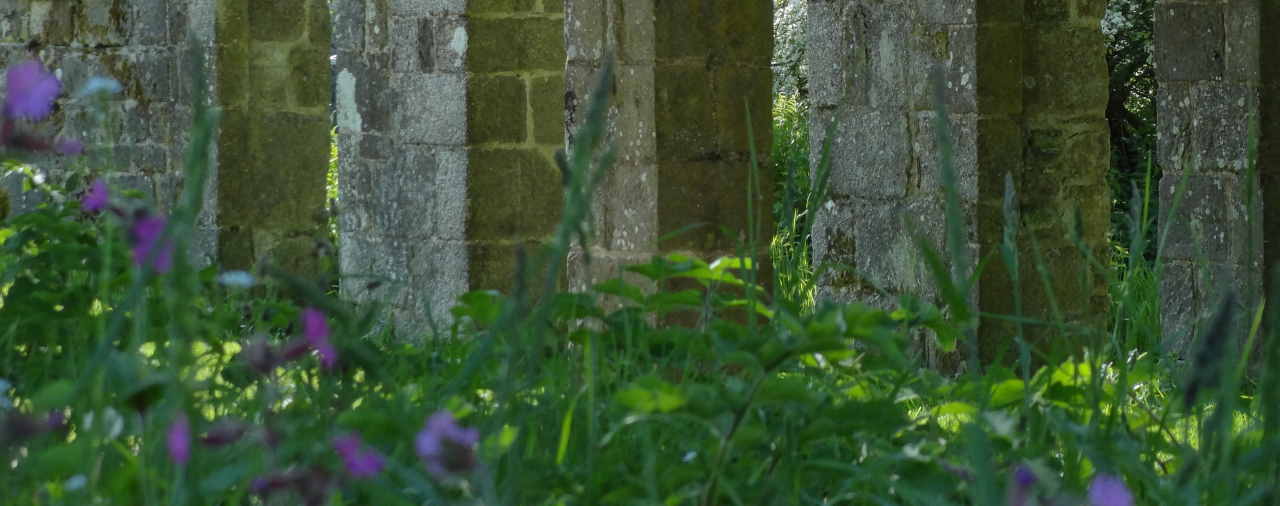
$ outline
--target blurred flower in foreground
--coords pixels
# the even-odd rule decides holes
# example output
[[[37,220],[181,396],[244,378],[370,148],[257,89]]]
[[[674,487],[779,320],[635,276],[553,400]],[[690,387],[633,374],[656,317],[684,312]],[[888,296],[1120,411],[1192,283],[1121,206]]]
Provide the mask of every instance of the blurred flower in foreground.
[[[46,70],[40,61],[32,59],[10,67],[6,73],[6,94],[3,105],[0,109],[0,146],[31,152],[52,151],[66,155],[77,155],[83,152],[84,146],[79,141],[66,139],[51,139],[20,130],[17,121],[22,120],[38,121],[50,116],[54,102],[61,90],[61,84],[57,77]]]
[[[88,189],[81,198],[81,206],[82,210],[88,213],[97,213],[105,209],[109,201],[109,190],[105,182],[101,179],[95,179]]]
[[[479,439],[478,430],[459,426],[450,411],[443,410],[434,414],[427,420],[425,428],[417,434],[415,441],[416,454],[423,459],[428,471],[438,478],[445,478],[449,476],[465,474],[473,470],[476,465],[475,446]]]
[[[6,118],[40,120],[48,116],[52,110],[52,104],[61,90],[61,82],[51,73],[47,72],[42,64],[36,60],[30,60],[10,67],[6,74],[7,92],[2,113]]]
[[[328,339],[330,331],[324,314],[317,309],[310,307],[303,310],[302,319],[303,333],[309,344],[319,354],[322,365],[326,368],[333,368],[338,358],[336,350]]]
[[[167,241],[162,245],[158,245],[167,223],[166,218],[144,214],[136,219],[130,228],[129,235],[133,260],[136,265],[148,267],[162,274],[168,272],[172,267],[173,246],[171,242]]]
[[[1016,468],[1012,478],[1012,483],[1009,489],[1007,505],[1011,506],[1027,506],[1031,497],[1032,488],[1038,480],[1033,471],[1027,465],[1020,465]]]
[[[190,457],[190,428],[188,419],[185,414],[179,414],[175,419],[168,430],[166,436],[167,447],[170,459],[175,463],[184,466]]]
[[[1089,505],[1094,506],[1132,506],[1134,502],[1132,495],[1119,477],[1103,473],[1098,473],[1091,482],[1088,491]]]
[[[385,465],[385,459],[377,453],[364,447],[359,436],[351,434],[334,437],[332,442],[336,452],[340,455],[348,472],[356,478],[366,478],[374,476],[382,470]]]
[[[250,491],[264,499],[269,499],[275,494],[289,490],[296,492],[303,499],[302,504],[319,506],[328,503],[328,490],[331,484],[331,478],[328,472],[321,468],[313,468],[309,470],[293,469],[274,472],[254,479],[250,486]]]

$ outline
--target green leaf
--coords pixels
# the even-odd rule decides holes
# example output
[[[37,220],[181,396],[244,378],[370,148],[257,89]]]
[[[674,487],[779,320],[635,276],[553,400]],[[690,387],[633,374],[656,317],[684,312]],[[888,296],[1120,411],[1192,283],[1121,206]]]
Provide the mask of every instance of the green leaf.
[[[491,325],[496,322],[501,313],[504,296],[497,291],[487,290],[467,292],[459,297],[460,304],[451,310],[452,314],[459,319],[466,317],[483,326]]]
[[[640,303],[644,302],[645,296],[642,290],[634,285],[628,283],[620,278],[614,278],[593,286],[593,290],[599,293],[621,297]]]
[[[767,379],[761,384],[756,396],[757,401],[761,403],[775,403],[782,404],[786,403],[805,404],[815,402],[815,396],[809,387],[808,379],[802,376],[775,376]]]
[[[74,399],[76,391],[76,385],[72,382],[68,380],[59,380],[44,387],[35,394],[31,400],[34,410],[42,412],[50,410],[59,409],[69,406]]]
[[[681,408],[686,404],[686,398],[678,388],[654,376],[650,375],[641,378],[628,387],[618,392],[615,396],[616,401],[634,411],[642,413],[671,412]]]
[[[1009,379],[992,386],[990,404],[995,407],[1001,407],[1021,401],[1024,398],[1025,386],[1022,380],[1016,379]]]

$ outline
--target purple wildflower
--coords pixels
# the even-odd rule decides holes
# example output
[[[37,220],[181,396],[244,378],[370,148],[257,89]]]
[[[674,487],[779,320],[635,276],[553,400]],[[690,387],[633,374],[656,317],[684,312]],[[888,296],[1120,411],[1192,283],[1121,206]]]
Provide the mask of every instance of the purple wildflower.
[[[356,478],[369,478],[379,473],[386,464],[384,458],[376,452],[364,448],[359,436],[351,434],[334,437],[332,442],[336,452],[341,456],[348,472]]]
[[[439,478],[468,473],[476,467],[476,458],[474,448],[479,439],[479,432],[473,428],[464,428],[459,425],[449,411],[443,410],[434,414],[427,420],[425,428],[416,435],[415,442],[416,453],[423,459],[428,472]]]
[[[167,241],[162,245],[158,244],[167,222],[163,217],[144,215],[137,218],[130,229],[130,236],[133,261],[140,266],[146,266],[162,274],[167,272],[172,268],[173,244]]]
[[[185,465],[190,457],[190,427],[186,414],[180,413],[173,422],[167,432],[166,439],[169,456],[172,461],[179,465]]]
[[[326,368],[333,368],[338,358],[336,350],[328,339],[330,332],[324,314],[317,309],[309,307],[303,310],[302,319],[303,333],[309,344],[319,354],[322,365]]]
[[[1038,480],[1033,471],[1027,465],[1019,465],[1015,470],[1012,479],[1013,483],[1008,490],[1008,497],[1007,504],[1010,506],[1027,506],[1032,496],[1032,488]]]
[[[85,148],[83,143],[74,139],[59,139],[55,142],[54,149],[57,153],[64,155],[79,155],[83,153]]]
[[[1088,491],[1089,505],[1094,506],[1132,506],[1134,502],[1133,497],[1121,478],[1110,474],[1098,473],[1094,477],[1090,484]]]
[[[7,84],[7,95],[4,103],[3,114],[6,118],[40,120],[51,114],[53,102],[61,90],[61,84],[55,76],[47,71],[39,61],[29,60],[9,68],[6,74]]]
[[[109,201],[109,190],[105,182],[101,179],[95,179],[88,189],[81,198],[81,204],[82,210],[88,213],[97,213],[105,209]]]

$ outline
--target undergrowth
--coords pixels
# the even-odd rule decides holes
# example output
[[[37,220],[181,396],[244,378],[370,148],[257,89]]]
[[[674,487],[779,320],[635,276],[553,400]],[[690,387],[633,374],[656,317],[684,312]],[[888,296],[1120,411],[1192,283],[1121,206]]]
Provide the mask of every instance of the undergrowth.
[[[0,450],[5,504],[1010,504],[1121,504],[1130,495],[1142,504],[1264,504],[1277,502],[1280,403],[1276,402],[1280,349],[1257,325],[1236,329],[1234,305],[1225,303],[1205,333],[1190,376],[1177,375],[1148,347],[1158,329],[1155,277],[1138,232],[1125,268],[1112,273],[1114,314],[1104,343],[1032,369],[1027,358],[948,378],[907,358],[908,337],[927,327],[943,352],[958,353],[973,322],[964,279],[934,270],[953,295],[939,306],[921,302],[893,311],[813,300],[806,235],[825,180],[823,163],[809,177],[774,152],[795,187],[783,187],[781,227],[771,249],[780,277],[772,294],[752,282],[759,274],[752,258],[697,259],[672,254],[626,269],[637,278],[679,288],[652,292],[619,277],[580,293],[561,292],[558,281],[571,245],[586,241],[592,191],[614,157],[603,137],[606,92],[597,91],[573,146],[560,160],[567,175],[563,219],[543,248],[526,256],[512,293],[473,292],[460,297],[448,327],[410,343],[377,329],[378,307],[354,306],[267,264],[245,273],[192,266],[186,253],[200,203],[208,143],[219,117],[197,100],[184,197],[171,216],[101,186],[77,199],[72,193],[4,223],[0,261]],[[1245,373],[1246,354],[1257,347],[1263,373],[1256,381]],[[930,254],[964,266],[960,247]],[[799,109],[777,129],[804,124]],[[953,208],[946,217],[952,230],[962,226]],[[1131,226],[1148,227],[1150,216],[1136,215]]]

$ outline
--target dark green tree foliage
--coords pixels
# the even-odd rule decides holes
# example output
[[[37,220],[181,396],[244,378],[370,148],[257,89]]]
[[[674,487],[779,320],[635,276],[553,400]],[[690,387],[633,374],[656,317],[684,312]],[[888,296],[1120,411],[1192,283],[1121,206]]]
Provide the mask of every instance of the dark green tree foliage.
[[[1111,0],[1103,24],[1103,29],[1109,44],[1107,59],[1110,75],[1110,89],[1106,115],[1109,123],[1112,152],[1112,163],[1109,177],[1115,202],[1113,210],[1113,228],[1117,244],[1128,244],[1130,232],[1126,217],[1131,213],[1131,203],[1140,204],[1148,170],[1150,164],[1153,189],[1159,175],[1158,169],[1149,163],[1155,147],[1156,133],[1156,82],[1153,63],[1154,0]],[[1148,216],[1156,216],[1153,209]],[[1149,205],[1155,205],[1153,198]]]

